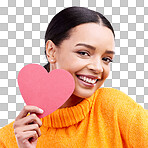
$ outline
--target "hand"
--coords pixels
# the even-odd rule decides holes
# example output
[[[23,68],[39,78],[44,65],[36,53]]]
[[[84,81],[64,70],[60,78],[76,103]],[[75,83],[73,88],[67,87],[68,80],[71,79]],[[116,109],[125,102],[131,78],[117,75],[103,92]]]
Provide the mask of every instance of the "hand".
[[[43,112],[42,110],[35,106],[25,106],[18,116],[17,116],[13,125],[15,135],[17,142],[19,148],[36,148],[37,141],[38,137],[42,136],[41,135],[41,132],[39,128],[41,127],[42,123],[40,119],[35,115],[38,114],[42,114]],[[27,116],[28,113],[30,113],[31,114]]]

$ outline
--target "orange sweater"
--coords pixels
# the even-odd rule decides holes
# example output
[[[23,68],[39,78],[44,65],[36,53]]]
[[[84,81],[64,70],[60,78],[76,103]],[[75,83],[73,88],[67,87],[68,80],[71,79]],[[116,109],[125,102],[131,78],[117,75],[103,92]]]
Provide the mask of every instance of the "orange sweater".
[[[115,89],[109,88],[100,88],[94,93],[92,97],[84,99],[81,103],[73,107],[60,109],[57,110],[51,114],[41,119],[43,124],[41,128],[42,136],[38,139],[37,148],[99,148],[148,148],[148,111],[144,109],[129,97],[120,91]],[[17,148],[17,144],[13,130],[13,123],[11,123],[0,130],[0,148]]]

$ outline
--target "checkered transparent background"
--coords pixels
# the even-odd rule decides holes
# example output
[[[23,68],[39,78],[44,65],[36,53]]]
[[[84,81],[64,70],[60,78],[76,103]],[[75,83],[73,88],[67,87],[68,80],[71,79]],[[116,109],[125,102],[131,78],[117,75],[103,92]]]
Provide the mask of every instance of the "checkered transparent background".
[[[116,88],[124,92],[133,98],[138,103],[148,110],[148,1],[146,0],[51,0],[0,0],[0,128],[14,120],[25,104],[20,94],[17,82],[17,77],[18,73],[24,65],[31,63],[35,63],[43,65],[47,62],[44,53],[44,35],[49,22],[53,16],[65,7],[78,6],[88,7],[90,9],[99,11],[109,19],[115,29],[116,39],[116,56],[112,65],[110,75],[103,86]]]

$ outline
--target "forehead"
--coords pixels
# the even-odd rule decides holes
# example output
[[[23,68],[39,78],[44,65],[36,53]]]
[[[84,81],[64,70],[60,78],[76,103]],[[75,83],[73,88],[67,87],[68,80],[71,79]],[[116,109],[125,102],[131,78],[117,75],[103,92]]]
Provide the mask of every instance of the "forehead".
[[[93,23],[85,23],[87,24],[82,24],[73,28],[70,34],[70,37],[73,42],[85,42],[91,45],[96,45],[94,46],[101,45],[112,46],[113,49],[114,45],[114,36],[111,30],[108,28],[99,24]]]
[[[114,39],[114,36],[111,30],[107,27],[97,23],[84,23],[86,24],[82,24],[75,27],[71,30],[71,35],[78,35],[76,34],[80,35],[81,34],[83,36],[87,35],[90,34],[88,35],[93,35],[97,37],[100,37],[104,35],[105,34],[106,36],[108,33],[109,37],[113,37]],[[82,33],[84,34],[82,34],[80,33]],[[101,34],[102,32],[103,34]]]

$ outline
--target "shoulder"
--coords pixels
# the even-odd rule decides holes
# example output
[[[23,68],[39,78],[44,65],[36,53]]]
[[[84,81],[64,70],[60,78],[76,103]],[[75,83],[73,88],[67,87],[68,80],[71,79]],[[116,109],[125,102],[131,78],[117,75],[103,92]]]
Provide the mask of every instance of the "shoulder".
[[[102,113],[101,114],[104,120],[108,121],[112,121],[116,126],[117,124],[119,128],[120,126],[120,133],[121,131],[123,137],[128,141],[132,147],[141,147],[145,148],[148,147],[148,141],[147,143],[148,135],[148,110],[145,110],[142,106],[137,103],[131,98],[127,95],[119,90],[111,88],[101,88],[97,90],[94,95],[95,96],[95,100],[94,107],[95,105],[95,110],[99,110],[97,111]],[[140,141],[138,140],[141,139]]]
[[[110,88],[101,88],[97,90],[94,96],[95,96],[95,101],[94,106],[96,111],[97,110],[102,113],[103,116],[114,118],[116,115],[116,118],[121,125],[130,124],[132,119],[136,117],[139,118],[138,114],[144,117],[141,118],[145,118],[143,120],[147,121],[145,120],[146,116],[148,115],[148,111],[147,111],[141,106],[137,103],[131,98],[127,95],[121,91],[116,89]]]
[[[95,97],[96,103],[99,102],[101,102],[101,104],[106,106],[115,107],[121,106],[128,107],[130,105],[132,107],[134,107],[138,105],[135,101],[126,94],[123,92],[119,90],[112,88],[99,88],[95,93]]]
[[[9,146],[7,147],[14,145],[16,145],[16,141],[14,132],[13,125],[14,122],[11,122],[11,123],[7,125],[0,129],[0,144],[3,143],[6,147]]]
[[[7,125],[0,129],[0,137],[1,137],[6,135],[7,137],[8,133],[10,133],[14,132],[13,125],[14,122],[11,122],[11,123]]]

